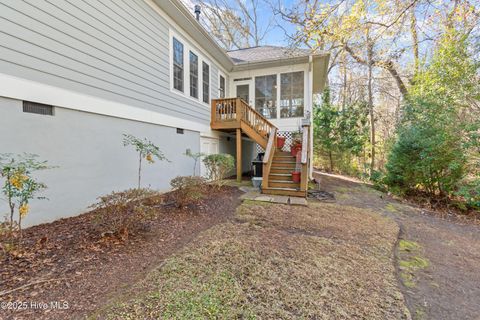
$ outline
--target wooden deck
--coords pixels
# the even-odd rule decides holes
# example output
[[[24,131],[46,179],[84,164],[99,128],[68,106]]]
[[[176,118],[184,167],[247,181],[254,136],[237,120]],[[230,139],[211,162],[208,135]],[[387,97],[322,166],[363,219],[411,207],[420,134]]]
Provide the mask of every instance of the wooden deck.
[[[222,99],[213,99],[211,105],[211,128],[217,130],[236,133],[237,175],[237,179],[241,180],[242,169],[241,165],[242,161],[242,133],[249,137],[266,150],[263,162],[263,170],[262,193],[268,194],[294,196],[306,197],[308,185],[309,173],[308,175],[310,157],[309,153],[310,147],[310,126],[303,126],[303,137],[301,157],[293,157],[286,153],[282,152],[276,148],[277,142],[277,128],[253,108],[240,98],[226,98]],[[291,176],[291,172],[301,167],[301,179],[300,183],[293,183]]]

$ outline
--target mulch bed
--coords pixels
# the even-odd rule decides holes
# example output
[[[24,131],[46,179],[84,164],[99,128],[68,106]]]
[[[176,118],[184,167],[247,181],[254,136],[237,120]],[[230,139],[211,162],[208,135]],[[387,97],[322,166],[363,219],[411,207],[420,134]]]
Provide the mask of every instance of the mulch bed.
[[[91,313],[111,299],[120,295],[132,284],[143,278],[148,271],[157,266],[167,257],[194,239],[198,234],[214,225],[226,220],[235,213],[235,209],[240,203],[239,197],[241,193],[237,188],[225,187],[220,191],[214,192],[197,207],[180,209],[173,206],[158,207],[158,216],[143,230],[131,235],[124,241],[113,238],[102,238],[95,223],[95,213],[91,212],[26,229],[23,236],[23,251],[15,256],[0,256],[0,300],[2,304],[0,319],[50,319],[81,318]],[[165,194],[165,200],[171,198],[171,194]]]

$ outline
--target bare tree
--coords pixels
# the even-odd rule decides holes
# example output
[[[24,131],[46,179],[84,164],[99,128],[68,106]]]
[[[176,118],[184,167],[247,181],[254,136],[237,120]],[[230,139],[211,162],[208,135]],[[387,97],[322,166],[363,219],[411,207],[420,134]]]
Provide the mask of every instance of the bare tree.
[[[200,0],[200,5],[202,9],[201,23],[209,30],[214,38],[227,50],[231,50],[261,45],[273,27],[273,15],[266,19],[265,16],[260,16],[260,12],[262,1],[254,0]]]

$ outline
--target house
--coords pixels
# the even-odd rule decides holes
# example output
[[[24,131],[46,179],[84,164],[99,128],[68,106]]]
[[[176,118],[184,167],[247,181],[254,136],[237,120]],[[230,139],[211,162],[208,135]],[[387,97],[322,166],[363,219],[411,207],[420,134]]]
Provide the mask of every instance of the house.
[[[0,0],[0,153],[35,153],[57,167],[37,174],[48,186],[45,196],[50,200],[32,203],[32,212],[25,221],[28,226],[82,213],[99,195],[135,187],[138,154],[122,145],[122,134],[127,133],[153,140],[171,161],[143,166],[143,185],[167,191],[171,179],[179,175],[191,175],[193,162],[183,154],[189,149],[193,152],[238,154],[237,172],[250,171],[252,159],[261,151],[265,151],[264,172],[271,172],[264,178],[279,181],[288,180],[291,170],[298,164],[288,157],[288,143],[284,150],[275,150],[277,136],[291,137],[311,116],[313,94],[321,92],[325,82],[329,54],[267,46],[224,52],[179,0],[146,0],[20,1]],[[294,188],[276,187],[273,181],[263,191],[285,193],[301,190],[298,185]],[[300,161],[302,167],[308,168],[308,148],[304,147]],[[0,212],[7,209],[4,203],[0,203]],[[302,137],[308,143],[307,129]],[[307,169],[302,171],[302,176],[309,174]]]

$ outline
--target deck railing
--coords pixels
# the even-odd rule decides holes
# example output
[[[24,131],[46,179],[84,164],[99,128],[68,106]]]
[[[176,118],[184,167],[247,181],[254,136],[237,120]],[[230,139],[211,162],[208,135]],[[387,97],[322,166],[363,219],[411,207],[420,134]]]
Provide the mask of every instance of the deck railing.
[[[310,136],[310,125],[303,125],[302,143],[302,147],[300,160],[301,164],[301,173],[300,190],[305,192],[306,195],[308,188],[309,175],[310,159],[311,141]]]
[[[264,138],[267,139],[270,133],[275,126],[263,116],[250,106],[245,101],[240,98],[226,98],[222,99],[212,99],[211,122],[212,128],[221,129],[239,127],[242,121]]]

